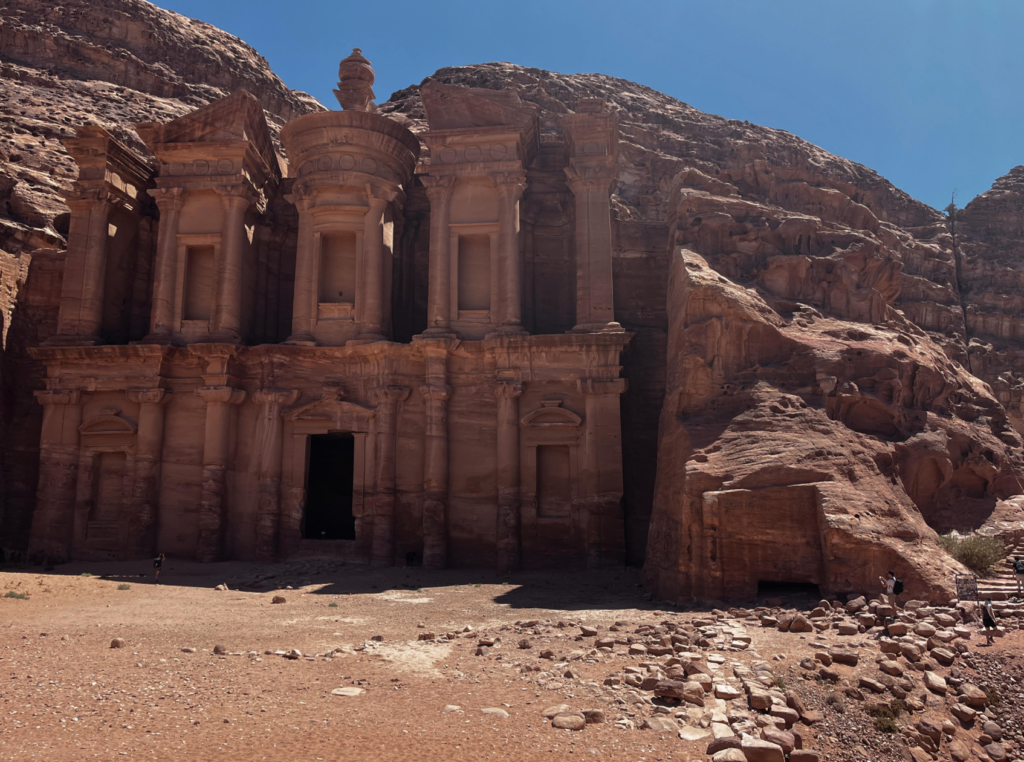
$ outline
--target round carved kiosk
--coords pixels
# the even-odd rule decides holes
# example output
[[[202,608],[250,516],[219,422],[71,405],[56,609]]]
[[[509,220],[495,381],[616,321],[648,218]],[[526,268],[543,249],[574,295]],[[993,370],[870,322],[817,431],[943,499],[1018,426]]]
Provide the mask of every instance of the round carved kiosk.
[[[395,122],[371,112],[373,71],[357,51],[341,64],[338,98],[347,110],[308,114],[287,124],[280,134],[296,178],[290,199],[300,211],[292,334],[287,343],[303,345],[340,346],[353,342],[381,341],[389,339],[392,247],[399,234],[394,227],[402,223],[403,188],[412,176],[419,153],[419,141],[410,131]]]

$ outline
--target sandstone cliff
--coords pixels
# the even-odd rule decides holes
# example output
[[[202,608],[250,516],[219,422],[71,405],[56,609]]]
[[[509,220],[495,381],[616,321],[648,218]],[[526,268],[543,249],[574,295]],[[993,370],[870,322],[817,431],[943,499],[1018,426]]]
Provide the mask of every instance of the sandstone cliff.
[[[0,4],[0,347],[0,474],[0,547],[21,547],[26,540],[36,486],[36,462],[40,411],[30,392],[39,385],[37,367],[23,351],[54,333],[68,217],[62,194],[70,189],[76,170],[61,141],[74,135],[76,126],[96,123],[145,156],[146,148],[130,125],[141,122],[169,120],[244,88],[261,99],[274,134],[290,118],[324,108],[311,96],[288,89],[251,47],[221,30],[139,0],[72,0],[56,3],[39,0],[7,0]]]

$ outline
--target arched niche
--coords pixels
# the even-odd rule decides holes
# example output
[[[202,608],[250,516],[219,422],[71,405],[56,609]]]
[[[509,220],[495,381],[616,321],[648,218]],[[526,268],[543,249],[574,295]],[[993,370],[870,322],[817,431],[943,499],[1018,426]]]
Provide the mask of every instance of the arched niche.
[[[79,551],[118,554],[127,547],[130,524],[133,483],[135,471],[135,446],[136,424],[115,409],[108,409],[87,420],[79,428],[80,438],[79,465],[74,516],[74,548]]]
[[[521,481],[523,496],[523,521],[528,524],[538,521],[573,522],[574,507],[581,496],[579,481],[579,443],[581,438],[583,419],[576,414],[561,407],[561,400],[543,400],[540,407],[521,417]]]

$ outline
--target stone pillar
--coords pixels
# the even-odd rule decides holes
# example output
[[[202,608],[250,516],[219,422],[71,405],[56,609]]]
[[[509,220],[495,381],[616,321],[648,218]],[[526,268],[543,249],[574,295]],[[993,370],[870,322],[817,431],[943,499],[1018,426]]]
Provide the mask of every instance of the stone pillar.
[[[132,494],[133,515],[130,522],[128,549],[142,555],[151,555],[158,550],[156,546],[159,516],[160,485],[164,422],[164,406],[171,397],[163,388],[129,389],[126,394],[129,400],[140,405],[135,450],[135,476]]]
[[[255,439],[256,443],[258,494],[256,525],[256,560],[267,562],[275,560],[277,553],[277,539],[281,516],[281,481],[283,438],[282,408],[293,404],[299,395],[297,390],[263,389],[254,393],[253,400],[261,406]]]
[[[454,335],[451,326],[452,314],[457,305],[451,305],[451,279],[449,215],[451,198],[455,178],[451,176],[435,177],[425,175],[420,177],[426,188],[430,204],[430,229],[427,328],[422,335],[430,337],[445,337]]]
[[[426,384],[420,388],[426,408],[424,458],[423,563],[425,567],[441,569],[447,566],[448,526],[447,522],[449,461],[448,456],[448,401],[453,390],[447,384],[447,355],[457,342],[440,340],[421,342],[426,361]]]
[[[206,413],[202,483],[196,560],[207,562],[219,560],[222,552],[224,516],[227,507],[226,474],[229,458],[228,448],[230,431],[231,406],[241,403],[245,397],[245,392],[228,386],[207,386],[196,389],[195,393],[206,401]]]
[[[109,216],[113,207],[106,189],[89,189],[70,194],[65,198],[71,212],[68,245],[58,319],[58,338],[74,339],[75,343],[90,344],[101,343],[101,334]]]
[[[361,314],[360,320],[363,324],[362,333],[357,337],[362,340],[382,340],[386,338],[383,331],[384,299],[385,248],[384,243],[384,215],[388,202],[384,199],[376,198],[371,195],[368,200],[369,208],[365,215],[363,240],[364,254],[363,259],[362,288],[357,296],[362,302],[362,306],[357,305]]]
[[[173,331],[178,265],[178,227],[187,192],[182,188],[168,188],[164,189],[152,189],[147,192],[155,199],[160,211],[160,216],[150,324],[150,332],[145,340],[153,342],[169,342]]]
[[[371,563],[376,566],[391,566],[394,562],[394,513],[396,466],[396,426],[399,403],[409,396],[410,388],[390,385],[375,390],[377,431],[376,476]]]
[[[504,572],[517,570],[521,567],[520,496],[520,477],[519,398],[522,393],[522,384],[514,382],[501,382],[493,389],[497,400],[497,482],[498,494],[496,539],[497,545],[497,571]]]
[[[242,321],[241,317],[243,265],[246,241],[245,216],[253,200],[244,186],[225,186],[218,189],[224,209],[219,268],[217,275],[216,299],[211,330],[211,340],[216,342],[239,343],[242,339]]]
[[[292,321],[292,333],[286,343],[296,345],[316,346],[314,330],[318,297],[315,292],[317,254],[314,250],[314,225],[311,210],[313,199],[297,198],[295,203],[299,213]]]
[[[64,560],[70,556],[74,526],[74,514],[79,458],[79,429],[82,417],[82,407],[80,403],[80,390],[59,390],[35,391],[35,396],[44,407],[40,443],[40,463],[37,502],[33,518],[29,551],[32,556],[40,555],[52,560]]]
[[[624,520],[621,503],[623,488],[620,409],[620,395],[626,391],[627,383],[625,379],[577,379],[577,386],[585,399],[585,460],[582,477],[584,514],[582,518],[587,552],[588,568],[604,568],[624,565],[625,560],[624,535]]]
[[[621,326],[614,321],[612,253],[613,246],[611,218],[610,193],[615,181],[614,166],[599,174],[583,176],[571,167],[565,170],[575,197],[575,227],[577,272],[576,287],[576,332],[621,331]]]
[[[501,334],[523,334],[522,319],[522,301],[521,266],[519,244],[519,202],[525,187],[523,175],[514,173],[498,173],[494,177],[499,193],[498,228],[498,274],[499,284],[497,320]]]

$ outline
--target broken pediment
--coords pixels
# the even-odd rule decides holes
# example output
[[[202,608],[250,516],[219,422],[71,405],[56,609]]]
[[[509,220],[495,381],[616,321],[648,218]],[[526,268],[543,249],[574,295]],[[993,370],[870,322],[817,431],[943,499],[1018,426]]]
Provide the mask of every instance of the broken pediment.
[[[570,428],[575,429],[581,425],[582,419],[574,413],[561,407],[561,400],[544,400],[541,407],[529,413],[521,419],[521,425],[525,427],[559,428]]]
[[[183,144],[248,141],[269,169],[277,170],[278,164],[264,110],[259,100],[247,91],[240,90],[230,95],[167,123],[141,123],[135,125],[135,129],[150,150],[156,155],[160,146],[171,144]]]
[[[371,422],[375,416],[375,411],[354,403],[347,402],[335,395],[326,395],[320,399],[285,413],[285,419],[296,423],[300,429],[305,428],[302,424],[311,425],[318,428],[323,427],[333,431],[368,432]]]
[[[133,435],[137,428],[129,421],[117,414],[111,413],[106,413],[95,417],[84,423],[79,428],[79,432],[84,435],[99,435],[122,434]]]
[[[517,93],[510,90],[494,90],[449,86],[428,78],[421,88],[421,98],[431,130],[473,129],[501,127],[510,127],[532,135],[536,132],[538,107],[531,103],[521,101]]]

